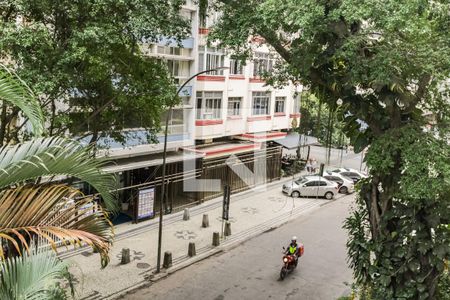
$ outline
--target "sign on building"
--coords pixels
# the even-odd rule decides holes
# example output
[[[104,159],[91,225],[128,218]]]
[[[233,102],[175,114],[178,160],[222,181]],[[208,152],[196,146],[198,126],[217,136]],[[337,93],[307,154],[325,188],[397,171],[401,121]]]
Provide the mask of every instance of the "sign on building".
[[[153,188],[147,188],[143,189],[140,189],[138,193],[137,214],[137,220],[152,217],[154,216],[154,210],[153,212],[154,203],[155,189]]]

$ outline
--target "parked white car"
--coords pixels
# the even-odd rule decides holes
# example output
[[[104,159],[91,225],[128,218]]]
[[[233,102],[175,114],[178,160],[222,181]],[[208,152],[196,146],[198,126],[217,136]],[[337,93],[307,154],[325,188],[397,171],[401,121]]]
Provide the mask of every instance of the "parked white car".
[[[311,197],[324,197],[329,200],[333,198],[338,192],[338,185],[334,182],[332,182],[320,176],[304,176],[292,182],[284,184],[282,188],[282,192],[292,197],[298,197],[302,196]]]
[[[339,193],[347,194],[352,193],[355,191],[354,187],[354,183],[353,179],[350,178],[341,174],[342,173],[337,173],[329,171],[325,171],[323,175],[324,178],[330,181],[336,182],[338,185],[339,189]]]
[[[346,168],[342,167],[343,168],[337,168],[332,170],[332,172],[338,173],[344,176],[351,178],[354,182],[355,183],[359,181],[360,179],[369,177],[363,172],[359,171],[355,169],[350,168]]]

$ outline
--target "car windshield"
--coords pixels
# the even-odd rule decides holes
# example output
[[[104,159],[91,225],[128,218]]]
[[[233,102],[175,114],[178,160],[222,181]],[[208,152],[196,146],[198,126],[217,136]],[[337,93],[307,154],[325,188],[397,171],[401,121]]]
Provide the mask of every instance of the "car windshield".
[[[308,180],[304,178],[301,178],[296,181],[294,182],[298,185],[303,184],[304,183],[308,181]]]
[[[343,179],[345,179],[349,181],[353,181],[352,178],[348,177],[349,176],[342,175]]]

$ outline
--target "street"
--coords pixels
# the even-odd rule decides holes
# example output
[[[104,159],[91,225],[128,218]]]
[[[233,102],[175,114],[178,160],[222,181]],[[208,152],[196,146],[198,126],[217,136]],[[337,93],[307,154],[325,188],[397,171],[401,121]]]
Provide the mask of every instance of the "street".
[[[354,195],[349,195],[315,210],[307,215],[301,217],[274,230],[263,234],[229,251],[202,261],[177,272],[149,287],[128,295],[123,299],[163,299],[167,300],[190,299],[220,300],[231,299],[335,299],[349,292],[349,287],[343,282],[351,282],[352,278],[351,270],[347,267],[345,242],[347,238],[346,232],[342,228],[342,223],[345,218],[354,199]],[[279,273],[282,263],[282,247],[287,246],[292,235],[297,235],[299,241],[305,245],[305,253],[299,262],[299,267],[283,281],[279,281]]]
[[[300,241],[305,243],[306,255],[301,264],[301,270],[286,279],[288,283],[299,275],[299,280],[304,280],[303,289],[316,287],[331,282],[328,277],[321,276],[325,265],[327,269],[336,261],[340,263],[335,269],[337,274],[341,268],[346,268],[344,247],[346,239],[345,233],[339,234],[346,210],[340,203],[347,203],[353,196],[336,195],[334,203],[320,198],[290,198],[280,192],[283,181],[293,180],[285,177],[282,181],[270,183],[265,190],[244,192],[233,195],[230,210],[232,235],[221,243],[217,249],[211,245],[212,233],[221,229],[222,198],[213,199],[191,208],[190,212],[191,218],[187,221],[182,220],[183,211],[166,216],[164,220],[162,251],[171,251],[173,258],[173,265],[169,270],[174,270],[185,264],[190,265],[194,264],[187,255],[188,242],[195,242],[197,250],[197,259],[225,250],[225,252],[243,243],[248,242],[237,248],[229,258],[227,253],[217,258],[218,265],[210,268],[206,266],[205,271],[197,271],[196,265],[186,268],[184,272],[199,274],[208,274],[208,279],[198,278],[198,282],[209,282],[209,286],[214,286],[216,282],[224,282],[223,290],[229,289],[227,294],[242,291],[233,286],[241,283],[228,281],[235,278],[227,273],[237,272],[248,276],[238,279],[248,283],[247,289],[264,290],[262,287],[275,284],[281,265],[281,248],[287,245],[292,235],[297,235]],[[99,270],[97,256],[83,248],[65,253],[59,256],[77,266],[70,269],[74,277],[78,297],[85,300],[98,299],[114,299],[140,286],[146,286],[149,282],[148,278],[155,270],[158,235],[158,220],[152,219],[137,224],[126,223],[115,227],[116,239],[110,253],[111,262],[104,270]],[[358,169],[360,154],[344,153],[343,165]],[[121,251],[127,247],[132,255],[130,264],[121,264]],[[312,261],[319,262],[329,257],[329,261],[324,261],[318,268],[314,265],[308,266],[308,260],[312,258],[311,246],[315,255],[321,254]],[[323,147],[312,147],[312,156],[318,158],[325,152]],[[299,284],[288,284],[277,293],[292,291]],[[205,213],[209,215],[209,227],[201,228],[202,218]],[[217,275],[215,270],[225,267],[219,264],[225,260],[230,268]],[[342,278],[337,276],[336,285],[352,277],[343,274]],[[320,210],[329,211],[328,206],[335,207],[326,215],[311,213]],[[265,232],[279,227],[290,221],[282,230],[277,229],[275,234]],[[150,291],[157,293],[162,282],[155,285]],[[339,164],[335,161],[339,156],[333,155],[331,168]],[[181,290],[171,299],[183,299]],[[307,273],[308,277],[303,274],[303,268],[311,268]],[[336,252],[336,245],[340,245],[340,254]],[[251,239],[261,235],[261,241]],[[343,293],[344,289],[340,288],[335,294]],[[244,265],[246,273],[238,269]],[[206,261],[215,263],[215,257]],[[312,279],[315,285],[306,284]],[[247,267],[242,261],[251,263]],[[342,211],[337,215],[338,206]],[[210,294],[211,300],[217,296]],[[291,230],[298,227],[301,231]],[[172,276],[179,276],[176,271]],[[215,276],[209,277],[212,271]],[[332,255],[338,255],[338,260]],[[189,281],[186,286],[192,286]],[[257,245],[265,245],[261,248]]]

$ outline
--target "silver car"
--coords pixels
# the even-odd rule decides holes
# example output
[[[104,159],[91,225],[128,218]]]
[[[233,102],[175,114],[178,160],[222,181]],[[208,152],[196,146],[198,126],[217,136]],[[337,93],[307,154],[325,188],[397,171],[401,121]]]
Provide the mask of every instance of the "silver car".
[[[332,172],[338,173],[342,175],[350,178],[356,183],[360,180],[369,176],[363,172],[359,171],[355,169],[349,168],[335,168],[337,169],[333,169]]]
[[[345,176],[340,173],[337,173],[329,171],[325,171],[322,176],[328,180],[338,183],[339,191],[339,193],[347,194],[355,192],[354,187],[354,181],[350,178]]]
[[[324,197],[329,200],[333,198],[338,192],[338,187],[337,183],[329,181],[323,177],[319,176],[304,176],[292,182],[284,184],[282,188],[282,192],[292,197],[298,197],[302,196],[311,197]]]

